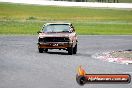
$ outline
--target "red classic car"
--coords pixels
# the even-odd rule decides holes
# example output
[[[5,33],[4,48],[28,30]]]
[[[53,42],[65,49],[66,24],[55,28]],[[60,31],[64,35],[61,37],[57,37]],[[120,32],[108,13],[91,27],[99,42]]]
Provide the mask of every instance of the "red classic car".
[[[46,23],[43,27],[41,31],[38,32],[39,36],[38,37],[38,49],[40,53],[43,53],[43,51],[48,52],[48,49],[57,49],[61,50],[62,49],[68,51],[69,56],[70,55],[78,53],[77,52],[77,36],[74,28],[72,24],[70,23]]]

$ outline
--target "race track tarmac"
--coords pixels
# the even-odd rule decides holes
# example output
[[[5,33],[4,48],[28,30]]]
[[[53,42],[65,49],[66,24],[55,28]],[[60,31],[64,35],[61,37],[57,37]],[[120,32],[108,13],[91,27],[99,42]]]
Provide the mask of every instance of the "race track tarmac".
[[[21,35],[10,36],[8,35],[1,35],[0,38],[0,88],[132,88],[132,83],[128,84],[87,84],[83,86],[78,85],[76,82],[76,74],[77,68],[80,64],[88,73],[93,74],[91,73],[98,74],[98,73],[105,74],[111,74],[109,73],[118,74],[127,73],[131,75],[132,75],[132,64],[127,65],[125,64],[110,63],[98,59],[92,58],[92,55],[99,53],[113,51],[132,49],[132,36],[124,36],[126,35],[118,36],[102,36],[104,35],[96,36],[98,35],[91,36],[93,35],[85,36],[78,36],[78,53],[75,55],[69,55],[68,56],[67,51],[61,50],[51,50],[50,49],[48,53],[39,53],[37,49],[37,36]]]

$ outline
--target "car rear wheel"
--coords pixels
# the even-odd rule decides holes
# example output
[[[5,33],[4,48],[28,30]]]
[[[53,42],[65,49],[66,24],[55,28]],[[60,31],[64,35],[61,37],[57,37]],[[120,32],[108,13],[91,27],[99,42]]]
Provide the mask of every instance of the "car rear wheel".
[[[77,52],[77,43],[73,49],[73,54],[76,54]]]
[[[38,47],[39,53],[43,53],[44,49],[43,48],[39,48]]]
[[[69,47],[68,50],[68,54],[71,55],[73,54],[73,47]]]

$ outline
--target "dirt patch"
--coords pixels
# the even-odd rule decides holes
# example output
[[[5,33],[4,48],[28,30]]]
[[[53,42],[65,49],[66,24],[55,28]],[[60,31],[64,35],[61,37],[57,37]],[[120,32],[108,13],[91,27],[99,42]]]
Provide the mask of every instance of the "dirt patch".
[[[124,51],[119,51],[111,52],[110,55],[114,58],[124,58],[128,60],[132,60],[132,50],[126,50]]]
[[[101,54],[98,54],[94,55],[94,58],[100,59],[104,61],[113,62],[123,64],[132,64],[132,50],[125,50],[121,51],[117,51],[109,52],[105,52]]]

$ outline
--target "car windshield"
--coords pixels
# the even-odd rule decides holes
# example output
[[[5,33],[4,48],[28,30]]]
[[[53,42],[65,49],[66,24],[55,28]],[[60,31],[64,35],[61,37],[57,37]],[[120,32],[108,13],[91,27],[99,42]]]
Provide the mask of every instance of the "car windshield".
[[[70,32],[70,29],[68,24],[50,24],[46,26],[45,26],[43,30],[43,32],[47,32],[45,33],[50,32]]]

